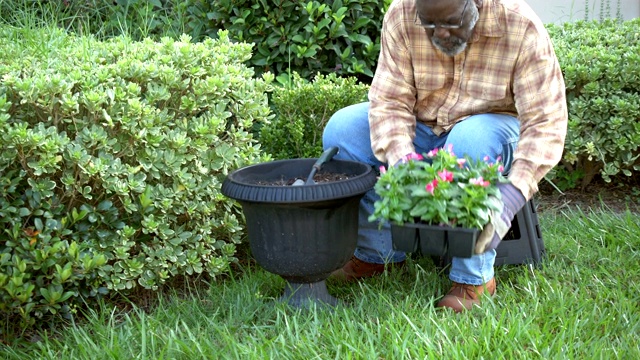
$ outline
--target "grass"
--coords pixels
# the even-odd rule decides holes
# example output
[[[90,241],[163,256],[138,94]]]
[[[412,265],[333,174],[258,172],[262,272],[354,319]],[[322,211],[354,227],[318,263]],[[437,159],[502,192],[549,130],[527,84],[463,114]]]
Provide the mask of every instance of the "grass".
[[[41,334],[38,342],[0,348],[1,357],[7,359],[361,359],[431,359],[484,358],[583,359],[640,358],[639,334],[640,330],[640,214],[628,212],[620,214],[601,210],[586,212],[574,209],[561,212],[541,212],[540,219],[548,255],[541,267],[508,266],[497,268],[498,294],[483,307],[461,315],[434,309],[434,301],[447,290],[449,283],[445,276],[437,271],[429,259],[411,260],[407,269],[357,284],[347,285],[330,284],[329,291],[349,304],[334,309],[312,308],[305,311],[295,310],[275,301],[284,287],[284,280],[255,266],[250,266],[226,280],[193,291],[189,296],[164,296],[153,310],[146,312],[140,309],[124,312],[106,305],[92,311],[82,323],[65,328],[54,334]]]

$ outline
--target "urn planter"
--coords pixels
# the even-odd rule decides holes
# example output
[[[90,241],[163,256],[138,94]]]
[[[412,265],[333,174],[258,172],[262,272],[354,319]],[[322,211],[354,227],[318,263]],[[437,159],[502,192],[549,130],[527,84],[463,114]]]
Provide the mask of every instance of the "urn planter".
[[[431,225],[420,223],[407,223],[403,224],[391,224],[392,238],[394,249],[404,251],[410,253],[418,252],[424,255],[451,257],[461,257],[468,258],[473,255],[477,238],[480,233],[479,229]]]
[[[247,233],[252,254],[258,264],[266,270],[282,277],[287,283],[281,300],[295,307],[305,307],[312,303],[336,305],[339,301],[328,293],[325,281],[330,274],[344,265],[352,256],[357,242],[359,202],[365,192],[372,188],[376,181],[376,174],[370,166],[358,162],[342,160],[333,160],[326,163],[316,176],[327,174],[340,174],[342,179],[298,186],[291,186],[292,180],[306,177],[316,159],[290,159],[252,165],[234,171],[224,180],[221,191],[224,195],[240,202],[245,217]]]

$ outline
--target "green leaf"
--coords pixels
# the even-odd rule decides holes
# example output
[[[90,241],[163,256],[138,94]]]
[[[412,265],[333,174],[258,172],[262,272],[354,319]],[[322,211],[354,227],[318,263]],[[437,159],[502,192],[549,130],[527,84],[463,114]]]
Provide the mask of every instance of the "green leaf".
[[[73,296],[77,294],[77,292],[71,291],[66,291],[68,292],[64,292],[62,296],[59,298],[58,302],[63,302],[67,300],[72,296]]]
[[[113,203],[111,201],[107,200],[100,202],[97,207],[97,210],[101,211],[105,211],[110,209],[113,207]]]
[[[362,17],[358,17],[360,18],[357,18],[352,28],[350,29],[353,31],[361,28],[364,27],[369,24],[372,20],[368,18]]]
[[[40,218],[34,218],[34,224],[35,228],[39,231],[42,231],[44,228],[42,221]]]

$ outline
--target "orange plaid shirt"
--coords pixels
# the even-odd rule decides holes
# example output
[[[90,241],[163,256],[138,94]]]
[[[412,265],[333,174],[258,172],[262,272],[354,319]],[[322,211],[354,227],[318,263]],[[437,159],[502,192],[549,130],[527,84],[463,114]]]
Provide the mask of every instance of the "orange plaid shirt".
[[[549,36],[541,21],[529,6],[522,0],[484,0],[474,32],[465,51],[454,57],[445,56],[432,45],[424,29],[414,23],[416,15],[415,0],[395,0],[385,15],[382,30],[381,51],[376,71],[369,94],[370,105],[369,118],[373,151],[379,160],[393,165],[403,156],[414,151],[415,123],[419,121],[431,126],[436,134],[447,132],[458,122],[473,114],[498,113],[516,116],[520,123],[520,138],[509,175],[511,181],[528,200],[538,190],[537,184],[551,168],[557,164],[562,156],[567,126],[567,110],[564,80]]]

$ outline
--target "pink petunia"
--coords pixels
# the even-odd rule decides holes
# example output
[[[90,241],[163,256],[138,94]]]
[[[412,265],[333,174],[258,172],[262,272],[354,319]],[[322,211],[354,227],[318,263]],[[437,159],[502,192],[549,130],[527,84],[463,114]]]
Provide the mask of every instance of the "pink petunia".
[[[504,173],[504,167],[503,165],[499,165],[498,168],[498,172],[502,173],[503,171]]]
[[[380,166],[379,168],[380,174],[384,174],[386,173],[386,169],[385,166]]]
[[[448,152],[451,154],[453,154],[453,144],[448,144],[447,147]]]
[[[434,180],[427,184],[425,188],[427,192],[428,192],[433,195],[434,193],[434,191],[438,184],[438,180],[436,179],[434,179]]]
[[[483,159],[484,162],[488,162],[490,160],[489,156],[485,156]]]
[[[483,177],[480,177],[476,178],[471,178],[469,181],[469,183],[475,185],[479,185],[483,187],[488,187],[490,184],[490,182],[483,179]]]
[[[460,158],[458,159],[457,160],[457,161],[459,168],[463,168],[465,163],[466,163],[466,159],[464,158]]]
[[[438,172],[438,177],[439,175],[440,179],[446,182],[450,182],[453,181],[454,174],[451,172],[445,169],[442,171]]]
[[[411,160],[422,160],[424,159],[423,156],[418,153],[413,152],[401,158],[401,162],[404,163],[406,163]]]
[[[431,150],[427,153],[427,157],[435,157],[437,154],[439,150],[439,148],[435,148]]]

